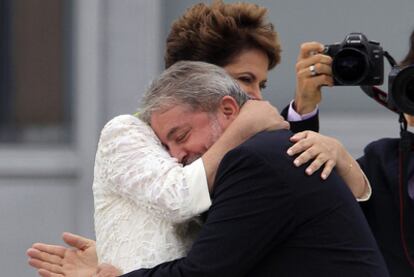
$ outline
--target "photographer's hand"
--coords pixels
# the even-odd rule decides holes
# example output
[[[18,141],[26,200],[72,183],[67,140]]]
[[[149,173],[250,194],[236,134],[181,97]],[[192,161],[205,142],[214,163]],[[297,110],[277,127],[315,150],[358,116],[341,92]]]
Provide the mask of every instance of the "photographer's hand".
[[[332,57],[322,54],[324,48],[323,44],[316,42],[305,42],[301,46],[296,65],[296,77],[297,81],[296,86],[296,90],[294,104],[295,102],[294,108],[298,114],[305,114],[314,111],[319,103],[320,103],[322,98],[321,91],[321,86],[333,86],[332,70],[331,69]]]

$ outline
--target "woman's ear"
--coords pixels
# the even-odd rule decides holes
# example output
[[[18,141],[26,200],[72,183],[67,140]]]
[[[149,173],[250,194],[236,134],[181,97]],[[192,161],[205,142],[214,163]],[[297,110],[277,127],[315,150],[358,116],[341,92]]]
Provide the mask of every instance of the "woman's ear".
[[[238,104],[234,98],[230,96],[225,96],[220,100],[219,111],[226,119],[229,119],[233,120],[239,114],[240,108]]]

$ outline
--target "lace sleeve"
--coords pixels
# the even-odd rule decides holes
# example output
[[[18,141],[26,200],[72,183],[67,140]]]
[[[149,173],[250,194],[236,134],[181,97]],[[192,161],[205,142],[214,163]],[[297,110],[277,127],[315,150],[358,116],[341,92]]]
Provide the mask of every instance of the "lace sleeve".
[[[211,204],[204,167],[201,158],[189,166],[183,167],[167,153],[150,127],[134,116],[124,115],[115,118],[106,125],[102,131],[97,152],[95,166],[95,178],[114,192],[133,201],[157,215],[174,222],[182,222],[207,210]]]

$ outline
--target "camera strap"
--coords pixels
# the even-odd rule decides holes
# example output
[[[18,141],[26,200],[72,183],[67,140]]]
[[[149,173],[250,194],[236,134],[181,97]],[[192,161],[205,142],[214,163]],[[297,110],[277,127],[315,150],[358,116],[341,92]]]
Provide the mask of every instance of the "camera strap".
[[[408,208],[409,205],[413,205],[412,200],[409,196],[408,171],[409,162],[411,149],[412,145],[410,133],[407,130],[407,122],[404,117],[403,113],[400,113],[400,127],[399,160],[399,198],[400,220],[400,229],[401,241],[405,256],[409,264],[414,268],[414,249],[410,249],[409,245],[414,245],[414,230],[410,230],[414,224],[408,223],[414,219],[414,214],[410,214],[411,209]]]
[[[389,110],[395,112],[395,113],[399,113],[399,111],[394,107],[392,107],[388,106],[387,102],[388,94],[377,87],[373,86],[360,86],[360,87],[364,92],[366,94],[371,98],[372,98],[380,104]]]
[[[396,107],[390,107],[388,104],[388,94],[377,87],[373,86],[360,86],[360,87],[364,92],[366,94],[371,98],[372,98],[387,109],[396,113],[400,113]],[[392,68],[396,66],[398,64],[397,63],[393,57],[386,51],[383,52],[383,53]]]

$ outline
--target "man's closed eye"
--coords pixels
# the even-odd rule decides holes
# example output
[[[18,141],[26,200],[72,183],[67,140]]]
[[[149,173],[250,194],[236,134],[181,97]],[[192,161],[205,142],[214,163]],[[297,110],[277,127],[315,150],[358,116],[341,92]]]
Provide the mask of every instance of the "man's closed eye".
[[[185,132],[184,132],[180,134],[175,138],[175,142],[178,143],[182,143],[186,141],[189,135],[189,131]]]

